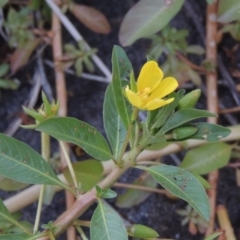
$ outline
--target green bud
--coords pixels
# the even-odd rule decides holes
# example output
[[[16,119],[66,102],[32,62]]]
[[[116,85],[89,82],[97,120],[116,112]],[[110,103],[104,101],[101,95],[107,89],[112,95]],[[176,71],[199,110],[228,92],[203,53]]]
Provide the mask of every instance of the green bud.
[[[187,138],[191,136],[197,132],[198,130],[198,128],[194,127],[182,127],[175,129],[172,133],[172,135],[173,139],[178,140],[186,139]]]
[[[193,108],[196,104],[199,99],[199,98],[201,94],[201,90],[199,89],[195,89],[197,90],[194,90],[187,94],[182,98],[181,98],[179,102],[178,109],[189,108]]]
[[[138,238],[144,238],[142,239],[151,238],[155,238],[159,236],[159,234],[154,230],[146,226],[139,224],[136,224],[132,225],[128,231],[130,236]]]
[[[135,72],[131,71],[130,76],[130,88],[133,92],[137,92],[137,85],[135,80],[134,73]]]

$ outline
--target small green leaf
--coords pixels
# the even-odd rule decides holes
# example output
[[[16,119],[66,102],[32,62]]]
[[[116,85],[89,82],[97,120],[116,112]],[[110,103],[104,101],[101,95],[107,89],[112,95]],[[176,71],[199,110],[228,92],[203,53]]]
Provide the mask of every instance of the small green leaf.
[[[103,170],[102,164],[99,161],[92,159],[88,160],[75,163],[73,163],[73,167],[77,180],[81,185],[81,189],[82,188],[84,192],[86,192],[93,188],[102,178]],[[65,168],[63,171],[64,176],[66,177],[67,181],[73,185],[72,177],[71,176],[68,168]]]
[[[204,110],[200,110],[188,108],[183,108],[185,109],[181,109],[170,116],[163,126],[160,131],[162,133],[166,133],[169,131],[182,125],[196,119],[206,117],[217,117],[217,115],[210,112]]]
[[[214,0],[206,0],[207,3],[210,4],[214,3],[216,1]]]
[[[205,240],[213,240],[217,238],[219,236],[223,234],[223,232],[217,232],[212,234],[206,238],[203,239]]]
[[[159,235],[156,231],[151,228],[148,227],[144,225],[139,224],[136,224],[132,225],[130,229],[128,231],[130,236],[132,236],[136,238],[147,239],[152,238],[150,239],[154,238],[157,238]]]
[[[179,103],[179,98],[177,93],[173,93],[169,95],[169,98],[174,98],[174,101],[159,109],[157,109],[153,111],[149,111],[148,114],[148,124],[149,128],[153,129],[157,129],[164,125],[164,124],[169,117],[173,112],[178,105]]]
[[[156,181],[160,184],[167,190],[174,195],[188,202],[196,211],[201,217],[208,221],[210,217],[210,208],[208,198],[206,194],[205,190],[199,181],[189,172],[183,169],[177,167],[165,165],[158,165],[160,166],[155,166],[147,168],[148,167],[140,167],[151,174]]]
[[[126,229],[122,220],[120,216],[102,200],[98,200],[98,205],[93,214],[91,222],[90,229],[91,240],[99,240],[100,238],[106,240],[128,240],[128,235]]]
[[[0,189],[6,191],[13,191],[20,190],[27,187],[28,185],[28,184],[12,180],[8,178],[1,176],[0,177]]]
[[[211,187],[210,183],[204,178],[202,176],[195,173],[192,173],[199,181],[203,186],[205,189],[210,189]]]
[[[217,21],[221,23],[228,23],[233,21],[238,20],[240,19],[240,1],[238,0],[221,0],[219,1],[218,10],[218,17]]]
[[[3,235],[0,235],[0,240],[31,240],[35,239],[32,237],[35,235],[21,234],[7,234]]]
[[[114,46],[112,56],[112,85],[111,85],[113,90],[115,101],[115,103],[117,107],[118,112],[126,128],[128,128],[129,124],[130,124],[131,110],[131,106],[127,99],[125,97],[123,93],[124,89],[122,88],[125,87],[122,80],[124,80],[128,79],[130,74],[132,70],[132,65],[123,49],[118,46]]]
[[[21,229],[21,233],[22,232],[28,233],[29,231],[24,228],[26,227],[24,227],[13,217],[4,204],[1,198],[0,201],[0,221],[6,223],[6,222],[10,223],[15,226],[19,229]]]
[[[141,0],[131,8],[125,16],[122,23],[120,27],[119,38],[120,43],[124,46],[129,46],[138,39],[149,36],[163,29],[178,12],[181,8],[185,0],[173,0],[169,1],[161,0],[151,0],[151,3],[149,5],[149,1]]]
[[[77,145],[84,149],[88,154],[97,159],[103,161],[107,160],[112,159],[111,151],[106,141],[102,135],[92,126],[84,122],[74,118],[68,117],[63,117],[59,118],[55,117],[54,118],[50,118],[44,121],[37,126],[36,130],[48,133],[51,136],[61,141],[69,142]]]
[[[0,8],[4,7],[9,1],[10,0],[1,0],[0,4]]]
[[[9,64],[4,63],[0,65],[0,77],[2,77],[6,75],[9,70]]]
[[[101,189],[97,184],[96,188],[98,196],[101,198],[109,199],[114,198],[117,196],[117,193],[114,191],[110,189]]]
[[[125,193],[122,194],[117,197],[116,205],[121,208],[130,208],[134,206],[139,204],[147,199],[151,193],[150,192],[136,189],[127,189]],[[138,186],[144,186],[154,188],[156,188],[157,184],[157,183],[153,178],[153,177],[148,174],[146,175],[144,175],[135,180],[132,184]]]
[[[103,113],[104,127],[107,135],[112,149],[113,155],[117,160],[118,158],[121,150],[126,134],[126,129],[118,112],[114,97],[112,85],[112,83],[110,83],[105,93],[104,103],[103,108]]]
[[[203,123],[200,122],[198,123],[191,124],[194,126],[198,128],[198,130],[195,134],[191,136],[191,138],[198,139],[200,139],[210,141],[216,141],[220,140],[220,139],[228,136],[231,132],[231,130],[227,128],[216,124],[206,123],[203,122]]]
[[[34,151],[31,147],[11,137],[9,137],[3,134],[0,134],[0,174],[8,178],[18,181],[31,184],[42,184],[57,185],[64,186],[57,177],[49,165],[41,156],[41,155]]]
[[[179,167],[183,168],[189,171],[202,175],[202,174],[206,174],[214,170],[224,167],[228,162],[230,158],[232,146],[222,142],[217,142],[215,143],[207,144],[194,149],[188,151]]]
[[[186,53],[201,55],[205,53],[205,52],[204,48],[198,45],[192,45],[188,46],[186,50],[188,52]]]

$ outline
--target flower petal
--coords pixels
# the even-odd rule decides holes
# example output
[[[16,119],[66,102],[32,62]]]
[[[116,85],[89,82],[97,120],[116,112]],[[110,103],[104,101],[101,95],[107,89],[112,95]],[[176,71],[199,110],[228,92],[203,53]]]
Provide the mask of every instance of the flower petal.
[[[142,102],[141,98],[135,93],[129,89],[129,87],[128,85],[125,89],[125,92],[128,99],[130,103],[134,106],[138,108],[141,108]]]
[[[175,99],[173,98],[172,98],[165,100],[159,98],[155,98],[155,99],[147,103],[145,107],[146,110],[154,110],[170,103]]]
[[[172,77],[168,77],[164,79],[163,79],[152,93],[149,98],[149,100],[152,100],[156,98],[162,98],[171,93],[178,87],[178,83],[176,79]]]
[[[137,82],[137,87],[138,91],[141,91],[145,89],[146,88],[150,88],[152,91],[157,86],[162,79],[163,77],[163,73],[161,69],[158,66],[157,62],[153,61],[148,61],[148,62],[144,64],[140,72]]]

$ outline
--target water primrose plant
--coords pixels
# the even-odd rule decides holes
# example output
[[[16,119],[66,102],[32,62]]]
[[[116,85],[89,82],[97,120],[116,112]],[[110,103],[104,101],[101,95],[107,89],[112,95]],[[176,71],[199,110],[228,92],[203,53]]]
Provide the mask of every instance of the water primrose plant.
[[[172,142],[180,144],[182,140],[190,139],[199,139],[211,141],[216,141],[230,134],[230,130],[218,125],[202,122],[191,123],[192,120],[208,117],[216,117],[216,115],[207,111],[195,109],[194,107],[200,95],[200,91],[196,90],[185,95],[184,90],[175,91],[178,85],[176,79],[169,77],[163,79],[163,73],[156,62],[151,60],[143,65],[137,81],[135,83],[132,65],[123,49],[115,45],[112,56],[112,81],[106,90],[103,109],[103,115],[104,125],[108,142],[97,129],[85,122],[71,117],[57,117],[58,103],[49,103],[45,95],[43,93],[43,105],[39,111],[24,108],[28,114],[35,118],[37,124],[26,127],[41,132],[42,144],[42,156],[27,145],[11,137],[0,133],[0,174],[15,181],[31,184],[42,184],[39,200],[36,220],[33,229],[27,225],[20,222],[9,212],[1,199],[0,204],[0,220],[15,226],[0,236],[0,240],[21,239],[29,240],[38,239],[44,240],[55,239],[71,225],[75,227],[83,239],[88,239],[84,233],[81,226],[90,227],[90,240],[127,240],[130,236],[141,239],[159,239],[156,231],[147,226],[136,223],[126,225],[118,213],[104,199],[117,197],[117,193],[110,189],[120,176],[130,168],[137,168],[146,172],[171,194],[186,201],[205,221],[209,221],[210,211],[208,199],[205,191],[206,181],[198,174],[187,170],[186,162],[182,167],[172,166],[153,161],[144,161],[139,155],[146,149],[151,147],[162,148]],[[69,191],[75,195],[76,201],[69,209],[56,219],[39,227],[45,185],[57,185]],[[49,135],[59,141],[67,162],[68,166],[63,172],[67,182],[62,177],[56,175],[48,163],[50,151]],[[72,163],[65,147],[65,141],[78,145],[90,155],[93,159]],[[94,202],[98,203],[90,222],[82,221],[81,216]],[[140,120],[138,114],[142,110],[148,115],[145,121]]]

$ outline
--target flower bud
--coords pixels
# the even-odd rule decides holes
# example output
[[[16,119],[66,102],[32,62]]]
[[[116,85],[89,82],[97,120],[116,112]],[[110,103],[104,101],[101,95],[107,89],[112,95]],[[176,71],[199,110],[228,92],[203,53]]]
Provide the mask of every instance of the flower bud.
[[[175,129],[172,134],[172,137],[176,140],[180,140],[185,139],[191,136],[197,132],[198,130],[198,128],[194,127],[182,127]]]
[[[143,239],[150,238],[155,238],[159,236],[159,234],[154,230],[146,226],[139,224],[135,224],[131,226],[129,230],[129,235],[134,237]]]
[[[182,98],[181,98],[179,102],[178,109],[189,108],[193,108],[196,104],[201,94],[201,90],[199,89],[195,89],[197,90],[194,90],[187,94]]]

